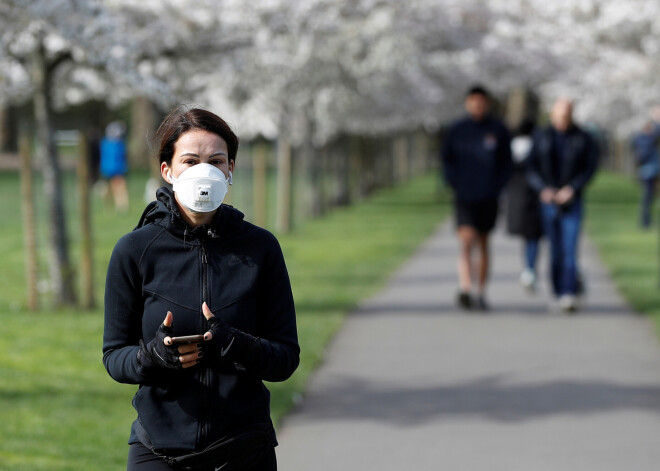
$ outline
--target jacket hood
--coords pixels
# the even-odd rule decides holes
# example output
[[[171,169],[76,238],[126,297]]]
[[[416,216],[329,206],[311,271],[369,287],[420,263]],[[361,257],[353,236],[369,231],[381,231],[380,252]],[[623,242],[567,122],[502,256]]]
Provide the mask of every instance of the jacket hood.
[[[170,232],[183,238],[193,236],[199,238],[228,238],[241,227],[244,219],[244,214],[230,205],[222,204],[215,214],[210,224],[192,228],[184,221],[175,200],[174,193],[168,187],[160,187],[156,193],[156,201],[149,203],[143,212],[137,225],[134,230],[152,224],[163,226]]]

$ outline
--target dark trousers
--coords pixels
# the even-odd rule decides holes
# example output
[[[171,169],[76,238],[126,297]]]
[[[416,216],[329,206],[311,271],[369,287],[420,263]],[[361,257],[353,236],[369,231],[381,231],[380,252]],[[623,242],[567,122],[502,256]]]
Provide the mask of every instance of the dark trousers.
[[[554,204],[542,204],[541,207],[544,230],[547,236],[550,248],[550,260],[551,276],[553,291],[557,297],[566,294],[575,295],[578,291],[577,266],[578,246],[582,219],[583,207],[581,199],[578,199],[566,207],[560,207]]]
[[[641,180],[642,192],[640,222],[643,228],[648,228],[651,224],[651,215],[653,202],[655,195],[655,191],[657,178],[653,178],[649,179]]]
[[[141,443],[130,445],[128,454],[127,471],[172,471],[173,469],[159,457]],[[250,467],[250,469],[245,471],[277,471],[277,464],[275,450],[273,449],[265,457],[263,461],[257,465]]]

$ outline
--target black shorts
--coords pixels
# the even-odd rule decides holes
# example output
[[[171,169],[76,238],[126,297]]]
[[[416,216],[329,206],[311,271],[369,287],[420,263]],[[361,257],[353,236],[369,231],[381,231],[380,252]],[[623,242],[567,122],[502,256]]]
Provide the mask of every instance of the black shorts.
[[[495,226],[498,213],[498,199],[475,202],[467,202],[455,201],[456,227],[467,226],[474,228],[480,233],[489,233]]]

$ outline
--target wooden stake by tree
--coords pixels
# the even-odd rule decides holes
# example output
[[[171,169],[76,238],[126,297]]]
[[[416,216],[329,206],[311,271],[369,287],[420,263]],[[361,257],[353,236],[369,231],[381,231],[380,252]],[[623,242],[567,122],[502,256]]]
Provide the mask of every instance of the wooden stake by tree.
[[[80,273],[81,277],[81,304],[83,308],[92,309],[95,305],[94,294],[93,271],[92,233],[91,226],[91,208],[90,206],[91,200],[88,152],[87,144],[84,134],[79,132],[78,161],[78,185],[80,208],[81,257]]]
[[[39,303],[37,285],[38,268],[37,261],[36,230],[32,183],[32,178],[31,157],[29,140],[27,136],[21,136],[19,143],[21,192],[21,196],[23,219],[23,233],[26,258],[25,260],[26,264],[27,308],[30,310],[36,310]]]

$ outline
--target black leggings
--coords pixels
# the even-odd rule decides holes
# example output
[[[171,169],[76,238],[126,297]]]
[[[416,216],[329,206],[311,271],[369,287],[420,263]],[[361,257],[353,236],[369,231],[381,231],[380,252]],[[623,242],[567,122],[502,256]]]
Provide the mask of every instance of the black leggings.
[[[128,456],[127,471],[172,471],[172,468],[159,457],[141,443],[130,445]],[[245,471],[276,471],[277,467],[276,456],[274,447],[271,452],[267,453],[263,460],[258,464]]]

